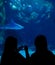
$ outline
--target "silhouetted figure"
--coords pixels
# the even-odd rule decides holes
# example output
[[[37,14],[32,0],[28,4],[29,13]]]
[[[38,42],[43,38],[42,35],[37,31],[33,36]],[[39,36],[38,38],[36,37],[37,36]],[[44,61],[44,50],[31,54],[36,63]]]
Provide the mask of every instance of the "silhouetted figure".
[[[1,61],[1,65],[20,65],[25,64],[25,58],[18,52],[23,48],[21,47],[17,49],[17,39],[14,37],[10,36],[8,37],[7,38],[5,42],[4,50]]]
[[[28,51],[28,46],[24,46],[24,48],[26,55],[26,65],[29,65],[30,63],[30,57]]]
[[[31,65],[41,65],[39,64],[43,65],[41,64],[46,65],[55,65],[55,57],[52,52],[50,52],[47,48],[47,41],[45,36],[41,35],[40,35],[36,37],[35,40],[36,52],[33,54],[32,55],[30,60],[31,62],[30,61]]]

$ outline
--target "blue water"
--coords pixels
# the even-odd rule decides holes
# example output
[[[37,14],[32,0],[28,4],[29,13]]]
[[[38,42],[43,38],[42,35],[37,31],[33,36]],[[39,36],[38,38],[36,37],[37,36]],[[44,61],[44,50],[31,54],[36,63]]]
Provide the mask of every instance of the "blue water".
[[[10,35],[14,36],[19,40],[19,44],[17,46],[27,45],[29,49],[29,51],[30,57],[31,55],[34,51],[35,50],[34,47],[34,40],[37,35],[42,34],[46,36],[48,44],[48,49],[50,49],[55,55],[55,1],[53,0],[4,0],[3,5],[4,3],[3,8],[4,6],[3,15],[1,15],[2,13],[1,7],[2,6],[1,3],[0,4],[1,6],[0,5],[0,11],[1,9],[0,13],[0,22],[1,20],[0,27],[0,54],[1,56],[3,51],[4,45],[5,44],[3,44],[5,40],[6,37]],[[23,51],[19,52],[25,57],[25,52]]]

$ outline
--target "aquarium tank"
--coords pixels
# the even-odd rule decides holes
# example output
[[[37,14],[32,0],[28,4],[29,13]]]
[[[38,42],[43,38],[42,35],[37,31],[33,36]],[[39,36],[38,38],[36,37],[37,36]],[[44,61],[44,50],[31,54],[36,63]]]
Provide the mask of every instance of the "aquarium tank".
[[[55,1],[53,0],[0,0],[0,59],[1,57],[3,52],[4,46],[4,42],[6,38],[6,37],[10,36],[14,36],[15,37],[19,40],[19,44],[17,44],[17,49],[18,47],[24,45],[22,46],[27,45],[28,47],[29,54],[31,57],[32,53],[36,52],[35,51],[34,40],[36,36],[42,34],[46,36],[48,44],[48,49],[51,50],[52,53],[55,54]],[[25,57],[26,57],[25,52],[24,50],[21,50],[20,53],[21,54]]]

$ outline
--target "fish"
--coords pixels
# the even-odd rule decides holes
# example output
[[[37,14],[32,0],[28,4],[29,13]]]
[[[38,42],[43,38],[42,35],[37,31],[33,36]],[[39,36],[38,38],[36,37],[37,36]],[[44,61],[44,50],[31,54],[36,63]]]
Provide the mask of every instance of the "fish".
[[[0,29],[7,30],[19,30],[24,29],[24,25],[23,27],[22,25],[15,23],[12,19],[11,22],[7,24],[5,24],[2,26],[0,26]]]

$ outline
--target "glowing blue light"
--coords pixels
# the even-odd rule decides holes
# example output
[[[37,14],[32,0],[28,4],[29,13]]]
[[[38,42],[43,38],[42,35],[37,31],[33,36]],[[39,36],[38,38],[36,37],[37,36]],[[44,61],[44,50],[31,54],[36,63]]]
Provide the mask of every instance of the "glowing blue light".
[[[11,6],[13,10],[14,8],[14,10],[18,8],[10,2],[10,6]]]
[[[14,5],[11,7],[14,9],[16,9],[16,6]]]
[[[24,50],[23,50],[19,52],[20,54],[26,58],[26,55]]]
[[[23,50],[19,52],[20,54],[26,58],[26,54],[24,50]],[[33,51],[29,49],[29,56],[30,56],[36,51]]]

